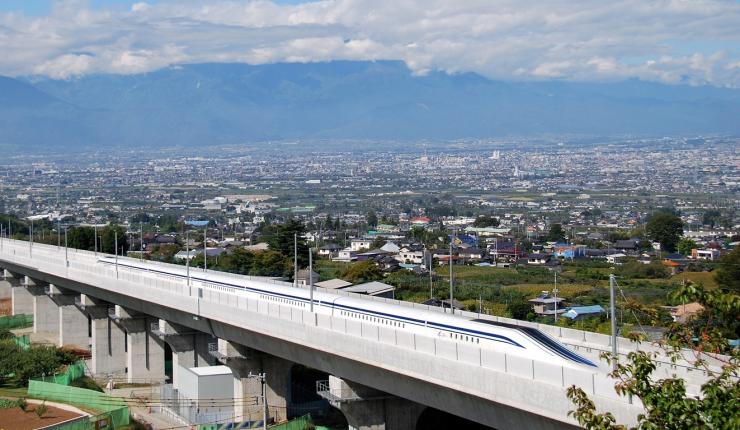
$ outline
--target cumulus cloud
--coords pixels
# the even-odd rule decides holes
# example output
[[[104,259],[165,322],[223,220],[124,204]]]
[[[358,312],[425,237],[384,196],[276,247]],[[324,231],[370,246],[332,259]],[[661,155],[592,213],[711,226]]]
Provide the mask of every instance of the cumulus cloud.
[[[604,80],[637,78],[674,83],[708,84],[740,87],[740,3],[715,0],[627,0],[619,2],[592,0],[556,0],[525,2],[510,0],[324,0],[295,5],[280,5],[267,0],[217,0],[208,2],[167,0],[134,3],[130,8],[91,9],[81,0],[59,0],[48,16],[32,17],[17,13],[0,13],[0,74],[13,75],[38,74],[63,79],[94,73],[142,73],[171,65],[202,62],[242,62],[259,64],[286,61],[301,62],[339,60],[402,60],[418,75],[437,69],[452,72],[476,72],[495,79],[541,79]]]

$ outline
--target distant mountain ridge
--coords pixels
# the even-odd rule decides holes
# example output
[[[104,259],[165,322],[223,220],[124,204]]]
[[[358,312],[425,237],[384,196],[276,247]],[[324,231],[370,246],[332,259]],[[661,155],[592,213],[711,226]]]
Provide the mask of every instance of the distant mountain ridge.
[[[667,135],[710,133],[740,134],[740,91],[713,87],[673,86],[634,80],[612,83],[532,82],[499,82],[471,73],[450,75],[439,71],[416,77],[401,61],[361,62],[342,61],[321,63],[286,63],[263,65],[225,64],[199,64],[178,66],[140,75],[94,75],[66,81],[43,79],[16,79],[0,77],[0,145],[13,148],[57,147],[79,148],[184,146],[246,143],[269,139],[331,138],[374,139],[445,139],[542,134],[630,134]]]

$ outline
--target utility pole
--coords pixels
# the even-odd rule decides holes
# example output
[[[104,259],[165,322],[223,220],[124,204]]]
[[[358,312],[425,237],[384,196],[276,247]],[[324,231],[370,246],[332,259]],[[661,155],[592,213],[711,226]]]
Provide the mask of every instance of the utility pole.
[[[140,248],[140,261],[144,260],[143,259],[144,250],[144,246],[143,239],[144,239],[143,232],[143,224],[144,223],[140,222],[140,235],[141,239]]]
[[[30,223],[29,238],[29,255],[30,257],[32,253],[33,237],[33,220],[32,218]]]
[[[65,246],[65,266],[68,267],[69,267],[68,255],[68,244],[67,227],[65,226],[64,238]]]
[[[97,224],[94,224],[94,248],[95,254],[97,257],[98,243],[97,228]]]
[[[430,293],[430,300],[434,299],[433,292],[433,261],[432,254],[433,253],[429,252],[429,262],[428,269],[429,273]],[[425,251],[426,253],[426,249],[425,247]]]
[[[309,272],[308,277],[309,275],[310,297],[310,312],[314,312],[314,297],[313,299],[314,293],[314,288],[312,265],[312,250],[313,249],[309,248]]]
[[[118,280],[118,244],[117,227],[114,232],[114,236],[115,260],[116,277]],[[66,240],[66,229],[65,231],[65,242]]]
[[[453,299],[454,296],[453,291],[454,288],[453,283],[453,254],[452,249],[454,237],[456,236],[456,233],[453,229],[453,235],[450,240],[449,253],[449,276],[450,280],[449,281],[450,289],[449,293],[450,299],[450,305],[451,313],[454,314],[454,310]]]
[[[294,287],[297,287],[298,261],[297,252],[297,233],[294,233]]]
[[[207,224],[204,228],[204,243],[203,241],[204,249],[204,272],[208,271],[207,270]]]
[[[610,300],[611,334],[611,340],[613,364],[613,369],[616,370],[617,366],[618,351],[617,344],[617,330],[615,310],[616,310],[615,303],[615,275],[611,273],[609,277],[610,293]]]
[[[186,230],[186,262],[187,284],[190,289],[191,282],[190,284],[190,264],[189,243],[189,230]]]
[[[266,395],[266,373],[262,373],[254,374],[250,372],[248,375],[248,378],[256,379],[261,382],[261,387],[263,406],[263,424],[262,429],[265,430],[267,429],[268,412],[268,407]]]
[[[557,293],[559,292],[557,286],[557,271],[555,271],[554,274],[554,285],[555,285],[553,290],[555,303],[554,304],[554,321],[557,326],[558,316],[557,312],[558,310],[558,306]]]

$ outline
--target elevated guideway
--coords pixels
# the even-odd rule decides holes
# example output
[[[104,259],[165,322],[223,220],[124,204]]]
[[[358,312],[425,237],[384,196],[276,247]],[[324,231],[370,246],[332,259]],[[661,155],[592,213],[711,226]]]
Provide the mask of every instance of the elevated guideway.
[[[632,424],[642,408],[637,400],[617,396],[613,389],[615,381],[608,377],[604,368],[571,367],[517,357],[444,338],[418,335],[395,327],[380,326],[340,317],[318,314],[305,309],[249,298],[239,289],[193,280],[189,283],[181,278],[135,269],[100,264],[96,253],[6,239],[0,241],[0,266],[15,277],[37,285],[46,285],[56,293],[77,294],[93,308],[101,303],[115,304],[116,315],[145,318],[165,321],[181,333],[198,333],[304,365],[381,392],[498,428],[569,428],[577,424],[567,413],[574,408],[564,394],[570,385],[580,386],[594,401],[599,409],[611,411],[621,423]],[[553,336],[572,349],[595,358],[600,351],[609,349],[609,337],[574,330],[526,323]],[[685,365],[660,370],[691,374],[700,379],[701,372]],[[523,322],[463,312],[461,316],[518,324]],[[258,282],[249,276],[226,275],[241,283]],[[417,307],[423,305],[380,299],[401,306]],[[627,353],[633,346],[623,339],[620,352]],[[152,268],[171,266],[148,261]],[[271,280],[276,285],[292,285]],[[364,296],[356,296],[368,300],[380,300]],[[120,257],[120,261],[138,261]]]

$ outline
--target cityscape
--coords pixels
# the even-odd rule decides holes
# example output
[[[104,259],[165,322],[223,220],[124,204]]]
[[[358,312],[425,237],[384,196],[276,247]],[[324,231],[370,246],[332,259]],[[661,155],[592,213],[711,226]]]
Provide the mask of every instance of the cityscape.
[[[0,60],[0,214],[0,429],[114,430],[119,429],[433,430],[438,429],[732,429],[740,427],[740,246],[740,93],[733,17],[740,17],[740,5],[717,2],[645,10],[625,2],[610,6],[625,17],[616,20],[588,0],[576,11],[563,4],[520,5],[395,4],[339,1],[82,2],[48,1],[0,5],[0,37],[7,60]],[[592,35],[581,45],[582,28],[609,25],[610,43]],[[549,61],[539,63],[497,46],[503,42]],[[629,16],[648,24],[638,32],[646,44],[633,41]],[[680,23],[694,26],[691,34],[678,34]]]

